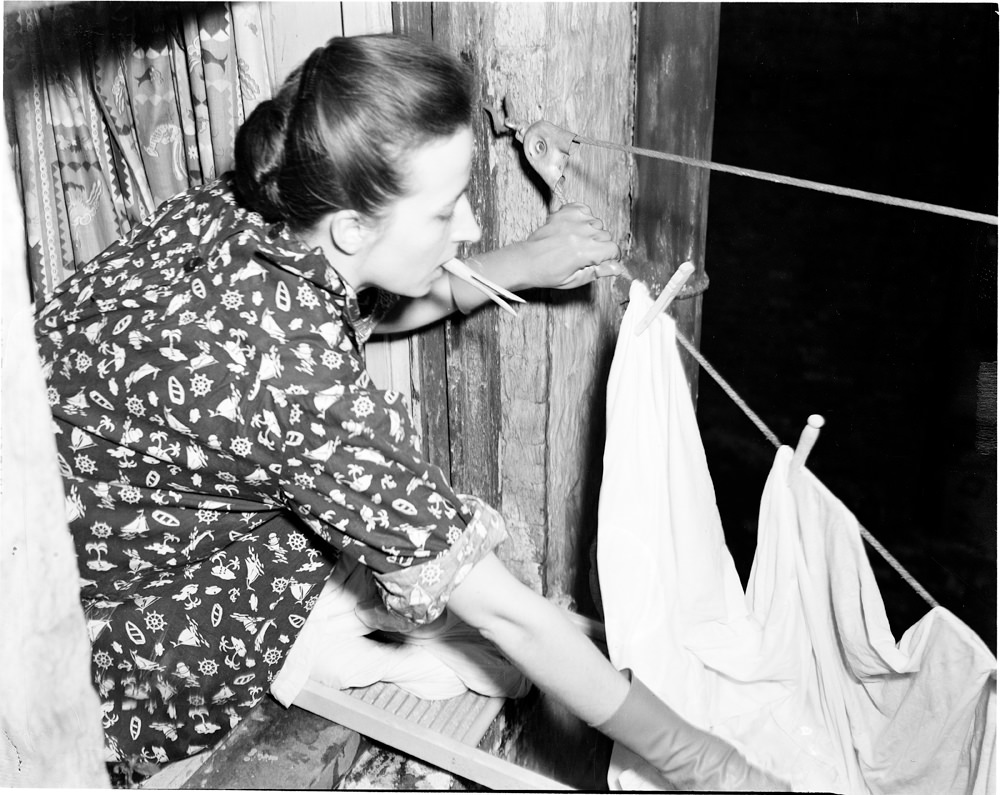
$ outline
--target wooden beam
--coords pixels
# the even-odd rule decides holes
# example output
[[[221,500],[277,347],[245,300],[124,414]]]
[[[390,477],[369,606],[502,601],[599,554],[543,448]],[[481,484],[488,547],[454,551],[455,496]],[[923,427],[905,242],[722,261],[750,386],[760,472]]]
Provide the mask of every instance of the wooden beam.
[[[720,9],[718,3],[639,3],[638,8],[638,43],[636,80],[635,145],[706,160],[711,159],[719,33]],[[632,217],[634,248],[629,268],[649,286],[654,297],[662,290],[672,273],[687,259],[697,266],[688,286],[704,285],[706,277],[704,256],[707,227],[709,171],[639,156],[636,160],[636,183]],[[684,293],[669,309],[685,336],[698,346],[700,342],[702,297],[684,298]],[[697,399],[698,365],[686,354],[682,355],[693,399]]]
[[[449,404],[454,482],[494,503],[505,517],[511,540],[498,551],[503,562],[525,583],[567,606],[588,595],[587,549],[594,534],[603,432],[603,390],[625,293],[622,285],[607,281],[578,290],[538,292],[515,319],[488,309],[449,331]],[[483,102],[495,104],[506,98],[526,122],[546,118],[558,125],[617,140],[631,140],[632,7],[624,3],[440,3],[433,6],[434,41],[470,64]],[[483,248],[523,239],[545,221],[548,197],[532,174],[526,171],[520,147],[509,137],[495,138],[484,115],[478,121],[472,197],[484,231]],[[630,180],[628,157],[591,148],[574,157],[566,171],[569,198],[588,204],[622,242],[628,241]]]
[[[433,37],[433,2],[391,2],[391,12],[392,28],[395,33],[405,35],[425,41],[431,41]]]
[[[549,324],[550,399],[546,434],[547,528],[545,552],[546,596],[566,606],[590,610],[589,548],[597,533],[597,505],[602,476],[606,381],[628,290],[626,281],[611,278],[573,292],[552,291]],[[542,115],[559,126],[605,140],[628,140],[631,135],[633,111],[633,7],[629,4],[607,3],[547,4],[544,42],[547,48],[545,81],[534,90],[541,95]],[[587,204],[624,247],[628,244],[630,222],[631,168],[628,156],[606,150],[582,146],[566,166],[566,198]]]
[[[411,413],[422,442],[424,455],[429,462],[439,467],[450,478],[452,474],[451,447],[451,429],[449,424],[448,367],[446,328],[449,320],[416,332],[410,338],[411,384]],[[391,6],[393,32],[427,42],[433,41],[433,2],[393,2]]]

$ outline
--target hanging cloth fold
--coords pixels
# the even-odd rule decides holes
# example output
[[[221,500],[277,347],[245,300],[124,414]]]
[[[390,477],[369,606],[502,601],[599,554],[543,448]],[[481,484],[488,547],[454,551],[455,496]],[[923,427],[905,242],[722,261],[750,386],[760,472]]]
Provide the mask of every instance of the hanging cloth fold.
[[[631,332],[652,304],[644,285],[633,283],[609,378],[607,437],[599,512],[598,563],[610,658],[618,668],[628,667],[687,720],[733,743],[752,761],[790,781],[796,790],[866,793],[993,792],[994,784],[996,659],[974,633],[944,608],[933,608],[896,643],[853,516],[808,470],[790,472],[791,449],[780,447],[762,497],[756,555],[745,595],[724,538],[714,491],[669,316],[662,315],[638,338]],[[616,746],[608,783],[615,789],[665,788],[666,782],[626,749]]]

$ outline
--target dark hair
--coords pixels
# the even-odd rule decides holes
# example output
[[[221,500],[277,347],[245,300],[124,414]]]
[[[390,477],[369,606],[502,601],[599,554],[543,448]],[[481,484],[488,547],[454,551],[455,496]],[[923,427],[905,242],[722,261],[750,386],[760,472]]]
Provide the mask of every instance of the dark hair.
[[[451,135],[471,122],[471,83],[462,62],[428,45],[392,34],[333,38],[323,47],[318,48],[287,79],[275,97],[258,105],[238,131],[235,147],[235,187],[242,202],[271,221],[285,220],[295,229],[311,228],[326,213],[350,208],[372,218],[406,190],[406,153],[435,138]]]

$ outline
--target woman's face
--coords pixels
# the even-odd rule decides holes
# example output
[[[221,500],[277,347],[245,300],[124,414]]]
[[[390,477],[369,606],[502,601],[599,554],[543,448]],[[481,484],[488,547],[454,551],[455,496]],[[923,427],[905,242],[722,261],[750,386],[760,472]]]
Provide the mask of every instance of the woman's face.
[[[461,243],[479,241],[481,230],[474,217],[466,193],[471,171],[473,136],[470,128],[464,127],[451,136],[436,139],[420,147],[410,157],[408,179],[409,191],[390,205],[386,214],[377,221],[359,273],[361,286],[376,286],[399,295],[418,297],[428,294],[432,284],[444,274],[441,265],[455,256]]]

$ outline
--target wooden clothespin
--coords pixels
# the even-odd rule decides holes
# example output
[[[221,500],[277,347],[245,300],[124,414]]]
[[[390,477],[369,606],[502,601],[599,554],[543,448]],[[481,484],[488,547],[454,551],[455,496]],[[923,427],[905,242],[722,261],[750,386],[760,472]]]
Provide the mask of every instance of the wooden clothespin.
[[[509,291],[478,273],[461,260],[454,258],[440,265],[443,269],[475,288],[511,315],[517,318],[517,311],[504,299],[525,304],[525,299]]]
[[[792,458],[790,472],[795,473],[803,468],[807,458],[818,437],[820,430],[825,423],[825,419],[819,414],[809,415],[807,423],[802,432]]]
[[[670,303],[677,295],[690,277],[694,273],[695,267],[692,262],[688,261],[679,266],[655,301],[650,309],[635,328],[635,336],[640,336],[659,314],[668,307]]]

